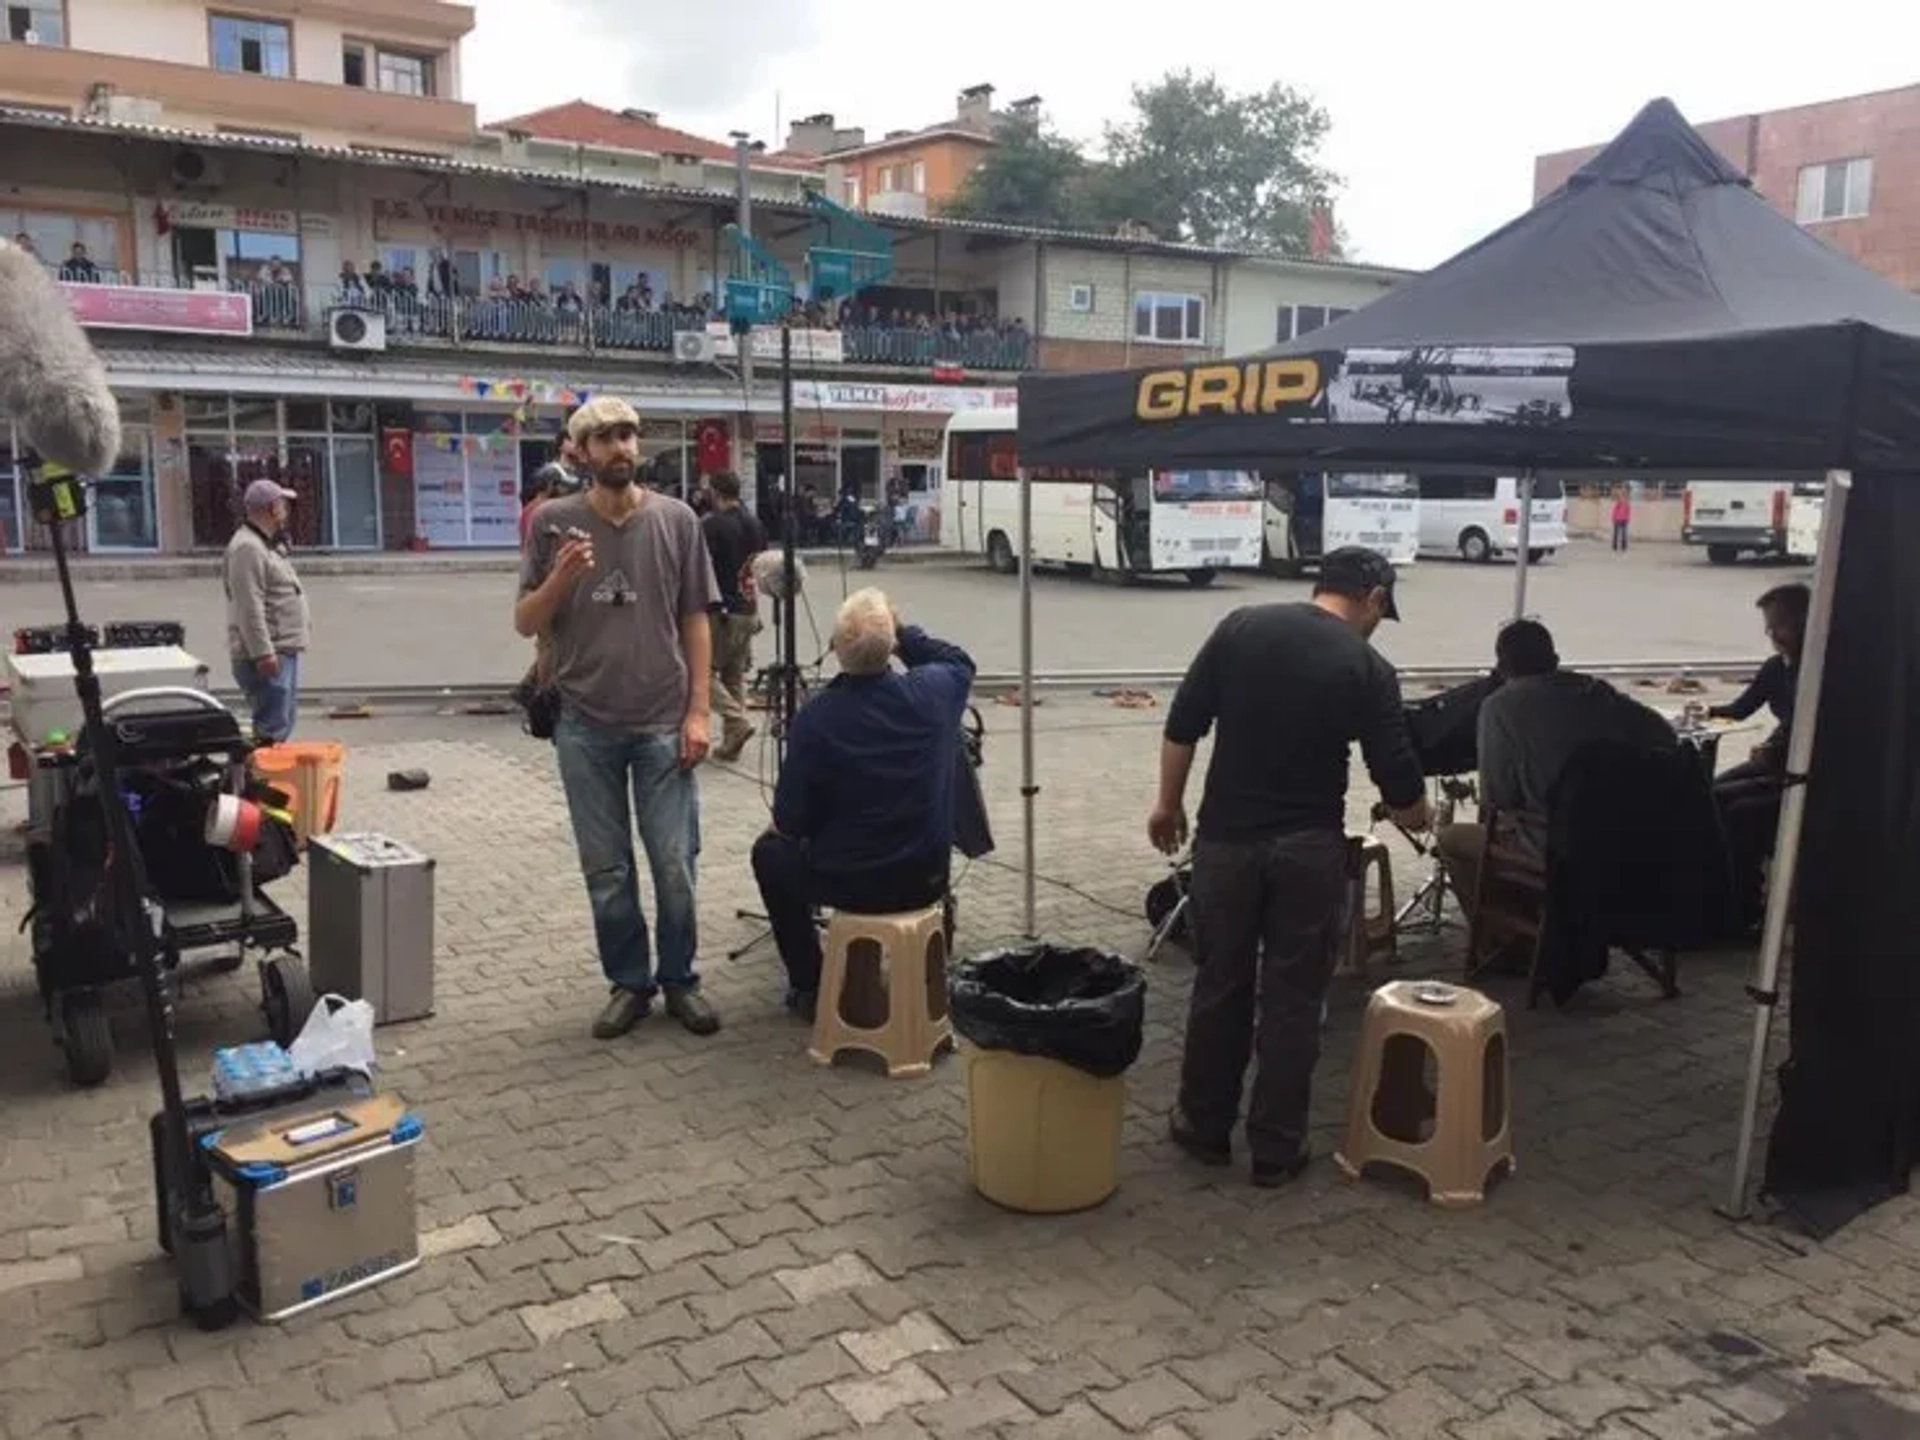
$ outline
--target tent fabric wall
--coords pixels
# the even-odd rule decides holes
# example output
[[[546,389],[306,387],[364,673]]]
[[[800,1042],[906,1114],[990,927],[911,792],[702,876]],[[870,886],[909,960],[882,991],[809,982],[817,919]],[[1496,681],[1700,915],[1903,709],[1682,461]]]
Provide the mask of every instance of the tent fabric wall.
[[[1803,829],[1790,1004],[1790,1057],[1780,1070],[1781,1102],[1768,1147],[1765,1188],[1816,1234],[1827,1234],[1870,1205],[1908,1188],[1910,1170],[1920,1157],[1920,883],[1920,770],[1913,751],[1920,732],[1920,524],[1920,473],[1855,475],[1839,569]]]

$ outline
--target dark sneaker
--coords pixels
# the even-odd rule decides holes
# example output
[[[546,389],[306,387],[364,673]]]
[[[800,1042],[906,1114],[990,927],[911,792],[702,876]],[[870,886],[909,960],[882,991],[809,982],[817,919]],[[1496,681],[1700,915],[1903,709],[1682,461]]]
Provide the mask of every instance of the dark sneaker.
[[[1251,1169],[1251,1179],[1255,1187],[1265,1189],[1277,1189],[1297,1178],[1309,1167],[1312,1153],[1303,1145],[1293,1158],[1280,1162],[1254,1160]]]
[[[719,1015],[697,990],[677,990],[667,992],[665,1008],[667,1014],[678,1021],[689,1032],[697,1036],[709,1036],[718,1032],[721,1027]]]
[[[593,1038],[609,1041],[625,1035],[651,1011],[650,998],[625,989],[616,987],[592,1028]]]
[[[1231,1144],[1227,1139],[1215,1139],[1202,1135],[1181,1111],[1176,1110],[1169,1121],[1169,1139],[1190,1157],[1205,1165],[1219,1167],[1229,1165],[1232,1159]]]
[[[785,1008],[794,1016],[809,1023],[813,1022],[817,1016],[818,994],[816,990],[788,990],[785,999]]]

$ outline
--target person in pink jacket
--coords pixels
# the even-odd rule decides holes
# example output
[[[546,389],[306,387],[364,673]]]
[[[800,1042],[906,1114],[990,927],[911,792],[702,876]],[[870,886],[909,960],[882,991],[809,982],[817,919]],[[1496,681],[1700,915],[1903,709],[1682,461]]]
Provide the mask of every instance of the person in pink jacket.
[[[1616,488],[1611,509],[1611,550],[1616,553],[1627,552],[1632,509],[1629,488],[1623,485]]]

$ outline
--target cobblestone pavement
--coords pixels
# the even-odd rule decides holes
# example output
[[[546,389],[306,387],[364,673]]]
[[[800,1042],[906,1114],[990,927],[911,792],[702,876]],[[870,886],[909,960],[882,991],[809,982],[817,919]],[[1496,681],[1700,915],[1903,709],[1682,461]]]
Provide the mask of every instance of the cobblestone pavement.
[[[345,822],[406,837],[438,857],[438,1015],[379,1033],[384,1077],[426,1120],[419,1184],[426,1263],[412,1275],[287,1324],[200,1335],[175,1317],[174,1277],[154,1245],[145,1122],[156,1096],[136,1011],[119,1014],[120,1069],[99,1091],[67,1090],[38,1015],[17,922],[25,886],[10,864],[0,889],[0,1303],[0,1430],[7,1436],[595,1437],[1042,1436],[1217,1440],[1278,1435],[1513,1440],[1540,1437],[1898,1436],[1920,1432],[1920,1210],[1896,1201],[1820,1248],[1712,1215],[1732,1144],[1746,1022],[1743,955],[1690,958],[1676,1003],[1622,972],[1559,1013],[1511,1009],[1520,1172],[1476,1211],[1443,1213],[1401,1185],[1345,1182],[1325,1161],[1281,1193],[1180,1163],[1162,1141],[1189,972],[1177,955],[1153,968],[1145,1053],[1132,1075],[1121,1192],[1099,1211],[1058,1220],[1012,1216],[977,1198],[966,1181],[961,1065],[913,1082],[809,1065],[766,948],[730,965],[717,957],[752,932],[732,912],[750,898],[743,855],[765,812],[752,778],[715,768],[704,782],[704,974],[728,1028],[700,1042],[655,1019],[612,1045],[586,1036],[600,994],[563,814],[546,754],[492,723],[354,729]],[[1140,838],[1158,715],[1057,698],[1041,712],[1043,931],[1138,952],[1140,893],[1159,871]],[[204,1075],[208,1047],[257,1034],[250,978],[198,982],[180,1007],[189,1078]],[[961,950],[1018,928],[1018,879],[997,864],[973,866],[961,888]],[[1363,990],[1337,986],[1316,1108],[1320,1152],[1333,1149]],[[1018,861],[1014,711],[990,709],[989,775],[1003,854]],[[380,777],[403,765],[432,771],[430,791],[390,795]],[[1401,968],[1433,974],[1452,964],[1458,933]],[[1419,866],[1396,838],[1403,888]],[[281,896],[305,912],[298,874]]]

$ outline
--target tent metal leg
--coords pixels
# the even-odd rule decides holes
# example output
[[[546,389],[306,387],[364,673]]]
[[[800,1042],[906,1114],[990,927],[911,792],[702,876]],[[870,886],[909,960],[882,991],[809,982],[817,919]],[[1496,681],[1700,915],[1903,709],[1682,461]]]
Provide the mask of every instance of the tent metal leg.
[[[1813,750],[1849,492],[1853,478],[1848,471],[1830,471],[1826,478],[1825,497],[1811,603],[1796,684],[1793,718],[1785,767],[1789,782],[1782,797],[1774,863],[1769,881],[1763,933],[1748,988],[1755,1007],[1750,1053],[1743,1094],[1739,1132],[1728,1195],[1721,1212],[1734,1220],[1747,1216],[1748,1198],[1758,1117],[1773,1018],[1778,1001],[1778,977],[1794,887],[1805,810],[1806,778]]]
[[[1023,834],[1023,932],[1027,939],[1037,938],[1035,887],[1037,862],[1035,824],[1036,795],[1034,753],[1031,504],[1031,483],[1023,470],[1018,474],[1020,715],[1022,824]]]
[[[1527,588],[1530,563],[1532,502],[1534,490],[1534,472],[1528,469],[1517,480],[1518,508],[1513,619],[1523,619],[1527,613]]]

